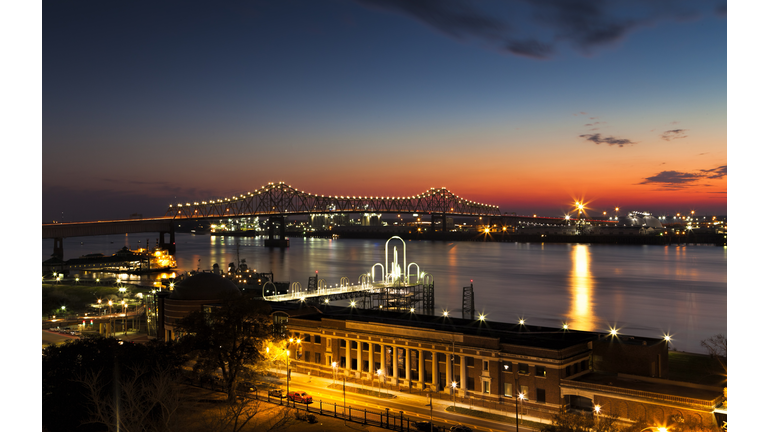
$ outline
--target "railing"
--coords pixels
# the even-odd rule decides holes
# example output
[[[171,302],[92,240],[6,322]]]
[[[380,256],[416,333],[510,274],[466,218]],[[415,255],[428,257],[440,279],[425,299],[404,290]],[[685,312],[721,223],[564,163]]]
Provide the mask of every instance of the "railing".
[[[297,292],[268,296],[264,296],[265,301],[271,301],[278,302],[296,300],[303,300],[314,297],[329,296],[348,293],[369,291],[374,292],[387,288],[406,288],[398,283],[369,283],[365,282],[357,285],[352,284],[340,287],[328,288],[320,288],[314,291]]]
[[[711,410],[723,400],[725,396],[721,395],[712,400],[707,400],[663,394],[645,391],[620,388],[598,384],[563,380],[565,381],[561,381],[561,386],[567,388],[586,389],[624,395],[656,400],[683,405],[706,410]]]
[[[388,409],[380,410],[361,408],[335,403],[324,402],[320,400],[314,400],[310,403],[298,402],[289,399],[285,396],[278,397],[270,394],[269,390],[257,390],[253,392],[238,392],[242,396],[251,399],[288,407],[296,410],[296,417],[303,420],[308,420],[308,414],[314,414],[342,419],[364,425],[372,425],[387,429],[407,432],[418,430],[411,424],[416,421],[424,421],[422,418],[406,416],[403,411],[396,411]],[[194,385],[214,390],[223,391],[223,386],[218,385],[213,379],[205,382],[188,377],[187,384]],[[451,426],[445,425],[437,425],[433,419],[433,432],[447,432]]]

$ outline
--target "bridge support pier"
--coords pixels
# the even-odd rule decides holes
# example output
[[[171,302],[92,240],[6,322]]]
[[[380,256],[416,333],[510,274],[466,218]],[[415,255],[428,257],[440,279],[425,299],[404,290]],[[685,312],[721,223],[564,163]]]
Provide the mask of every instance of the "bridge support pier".
[[[159,246],[162,248],[168,250],[169,255],[175,255],[176,251],[175,238],[175,232],[171,224],[169,231],[162,231],[159,233],[160,239]],[[169,240],[170,241],[166,242],[166,234],[170,235],[169,236]]]
[[[282,248],[289,247],[289,240],[285,238],[285,216],[270,216],[268,224],[268,238],[264,242],[264,247],[280,247]],[[279,237],[275,235],[275,225],[279,225]]]
[[[63,238],[59,237],[55,237],[57,238],[54,238],[54,245],[53,256],[63,260]]]
[[[432,233],[437,232],[435,224],[436,220],[441,222],[441,226],[440,231],[442,232],[446,232],[447,220],[446,214],[444,211],[441,215],[440,213],[435,214],[435,213],[431,214],[431,224],[430,228]]]

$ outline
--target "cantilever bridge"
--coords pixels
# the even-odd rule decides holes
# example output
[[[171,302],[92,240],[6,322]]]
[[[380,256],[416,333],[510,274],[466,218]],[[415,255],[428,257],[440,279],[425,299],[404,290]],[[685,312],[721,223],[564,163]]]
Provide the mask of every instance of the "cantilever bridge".
[[[72,237],[149,232],[160,232],[160,245],[175,254],[174,222],[183,219],[206,219],[266,216],[270,218],[268,239],[264,244],[282,246],[285,228],[285,216],[301,215],[351,213],[418,213],[431,215],[433,222],[442,218],[442,229],[444,229],[447,216],[500,216],[499,206],[479,203],[459,197],[444,187],[438,189],[432,188],[422,193],[411,196],[328,196],[314,194],[298,190],[283,182],[270,183],[256,190],[231,197],[191,203],[169,205],[164,217],[43,224],[43,239],[54,239],[54,255],[63,256],[63,238]],[[278,241],[274,230],[276,225],[280,231]]]
[[[282,182],[269,184],[253,191],[228,198],[181,204],[170,205],[165,216],[175,219],[191,219],[279,215],[283,216],[336,213],[415,213],[442,214],[465,216],[500,216],[499,206],[479,203],[459,197],[444,187],[439,189],[432,188],[422,193],[411,196],[328,196],[314,194],[298,190]]]

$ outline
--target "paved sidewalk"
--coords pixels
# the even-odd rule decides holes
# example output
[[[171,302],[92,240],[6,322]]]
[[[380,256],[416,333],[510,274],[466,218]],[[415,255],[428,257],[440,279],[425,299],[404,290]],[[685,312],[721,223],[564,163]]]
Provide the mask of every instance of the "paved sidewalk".
[[[511,412],[491,409],[483,407],[479,407],[464,403],[432,398],[432,404],[434,412],[449,412],[446,408],[455,406],[459,408],[471,409],[475,411],[490,413],[510,418],[512,428],[514,428],[514,403],[510,404]],[[405,402],[414,406],[427,407],[429,403],[430,398],[428,397],[390,389],[381,389],[382,395],[386,394],[395,395],[395,399],[401,403]],[[308,375],[291,370],[291,384],[308,383],[317,386],[322,386],[329,387],[334,384],[334,379]],[[519,417],[521,421],[525,420],[538,423],[551,424],[550,420],[521,414]],[[346,382],[346,388],[361,388],[367,390],[379,391],[379,387]],[[493,422],[495,420],[463,414],[459,412],[451,413],[452,414],[464,417],[468,419],[474,419]],[[285,384],[285,371],[273,370],[272,371],[282,375],[282,383]],[[511,424],[502,422],[495,422],[502,428],[509,428]],[[369,396],[364,393],[357,393],[361,395],[375,398],[378,396]],[[335,380],[336,385],[341,383],[340,378]],[[382,397],[382,400],[394,400],[392,399],[386,399]]]

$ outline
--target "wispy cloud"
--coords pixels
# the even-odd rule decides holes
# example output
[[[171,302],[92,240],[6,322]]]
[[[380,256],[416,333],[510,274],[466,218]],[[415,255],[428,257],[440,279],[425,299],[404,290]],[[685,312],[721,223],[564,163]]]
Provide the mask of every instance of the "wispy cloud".
[[[725,176],[727,176],[727,165],[723,166],[721,166],[717,168],[708,170],[700,170],[705,174],[707,178],[715,179],[717,178],[721,178]]]
[[[628,139],[620,138],[616,138],[612,136],[607,137],[603,137],[598,133],[594,134],[583,134],[578,137],[584,138],[588,141],[592,141],[596,144],[608,144],[610,147],[615,145],[621,147],[625,145],[631,145],[637,143]]]
[[[661,138],[668,141],[676,139],[680,139],[685,138],[688,136],[684,133],[687,132],[687,129],[674,129],[672,130],[668,130],[664,132],[661,134]]]
[[[681,2],[634,0],[622,2],[620,6],[610,0],[521,0],[499,4],[499,10],[489,11],[481,10],[477,3],[469,0],[354,0],[364,6],[401,13],[411,17],[440,32],[456,39],[476,38],[489,43],[502,52],[537,59],[551,58],[556,52],[556,45],[563,43],[569,45],[582,54],[591,55],[596,48],[613,44],[641,26],[652,26],[658,21],[669,18],[681,20],[699,16],[699,10],[713,11],[721,15],[725,14],[725,2],[714,6],[712,0]]]
[[[684,172],[672,170],[667,171],[663,171],[655,175],[646,178],[638,184],[653,184],[661,186],[668,189],[680,189],[694,185],[698,186],[710,186],[712,185],[699,183],[703,180],[710,179],[718,179],[727,176],[727,164],[713,169],[702,169],[695,172]]]

